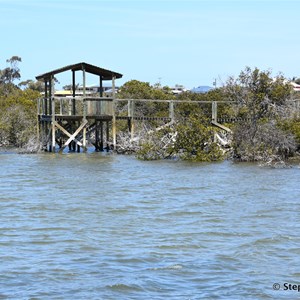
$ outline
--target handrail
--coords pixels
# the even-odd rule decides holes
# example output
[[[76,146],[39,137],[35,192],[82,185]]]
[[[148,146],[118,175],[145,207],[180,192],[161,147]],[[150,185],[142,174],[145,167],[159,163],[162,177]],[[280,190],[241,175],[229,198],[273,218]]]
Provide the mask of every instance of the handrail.
[[[49,97],[41,97],[36,100],[53,100],[51,99],[58,100],[68,100],[85,101],[111,101],[115,99],[111,97],[81,97],[83,96],[77,97],[79,96],[73,97],[74,96],[62,97],[53,96]]]
[[[222,103],[226,103],[230,104],[234,103],[238,103],[239,102],[228,100],[230,101],[225,100],[221,100],[215,101],[214,100],[210,101],[204,100],[206,101],[196,100],[187,99],[189,100],[168,99],[164,100],[160,99],[139,99],[123,98],[125,99],[119,98],[115,98],[114,100],[118,102],[127,101],[134,101],[139,102],[137,101],[144,102],[158,102],[167,103],[171,102],[176,103],[197,103],[210,104],[213,102]]]

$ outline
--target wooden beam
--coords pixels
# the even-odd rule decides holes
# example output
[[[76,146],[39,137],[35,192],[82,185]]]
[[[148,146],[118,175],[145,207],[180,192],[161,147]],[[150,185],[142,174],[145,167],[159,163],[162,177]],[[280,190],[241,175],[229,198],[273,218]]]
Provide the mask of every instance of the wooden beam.
[[[174,121],[174,101],[170,101],[169,104],[169,117],[173,123]]]
[[[103,136],[104,132],[103,127],[103,121],[100,121],[100,151],[103,151],[104,140]]]
[[[112,133],[113,145],[115,151],[116,148],[116,118],[115,111],[115,107],[113,107],[114,113],[113,111],[112,126]]]
[[[96,121],[95,126],[95,150],[98,151],[99,151],[99,123],[100,122]]]
[[[216,122],[217,120],[217,103],[218,102],[214,101],[212,103],[212,121]]]
[[[100,84],[100,89],[99,93],[100,97],[103,97],[103,80],[101,75],[99,76]]]
[[[230,129],[227,127],[215,121],[211,121],[211,124],[230,133],[232,132],[231,129]]]
[[[55,120],[55,126],[68,136],[69,138],[62,147],[59,151],[60,152],[62,152],[63,151],[65,147],[69,145],[71,141],[74,141],[78,146],[83,147],[85,146],[79,141],[75,138],[79,133],[86,125],[88,123],[86,119],[77,129],[73,134],[71,134],[64,128],[58,123]]]
[[[47,104],[48,100],[47,98],[48,96],[48,87],[47,80],[45,80],[44,93],[45,91],[44,98],[44,103],[43,112],[46,116],[48,113],[48,102]]]
[[[41,142],[40,138],[41,124],[39,119],[40,111],[40,105],[41,101],[40,97],[37,101],[37,113],[36,120],[37,124],[36,122],[37,130],[37,140],[40,145],[40,140]]]
[[[51,100],[49,104],[51,104],[51,108],[52,120],[51,122],[52,126],[52,144],[51,151],[54,152],[55,152],[56,141],[55,130],[55,106],[54,89],[54,79],[52,75],[51,79],[51,83],[50,85],[51,89],[50,94],[51,92],[51,96],[50,98]]]
[[[106,147],[107,153],[109,150],[109,143],[108,145],[109,137],[109,121],[106,121],[106,145],[107,149]]]
[[[176,103],[181,103],[198,104],[210,104],[213,102],[211,101],[204,101],[184,100],[180,100],[168,99],[164,100],[160,99],[138,99],[126,98],[122,99],[118,98],[113,99],[117,102],[128,101],[130,100],[136,102],[155,102],[160,103],[158,102],[166,103],[172,101],[173,101]],[[217,103],[230,104],[235,104],[238,102],[234,101],[218,100],[220,101],[213,101]]]
[[[52,112],[52,105],[51,100],[54,95],[52,95],[52,84],[53,82],[52,77],[49,81],[49,113],[51,116]]]
[[[112,97],[115,98],[115,81],[116,77],[114,75],[112,78]]]
[[[112,133],[113,143],[114,151],[116,148],[116,122],[115,105],[115,76],[113,76],[112,79],[112,96],[113,100],[112,107]]]
[[[72,104],[72,115],[76,115],[76,105],[75,101],[76,91],[76,86],[74,85],[76,85],[75,81],[76,83],[75,74],[75,70],[72,70],[72,97],[73,95]]]
[[[133,140],[134,136],[134,126],[135,128],[134,119],[134,111],[135,105],[134,101],[129,100],[128,103],[128,111],[129,123],[128,121],[130,136],[131,136],[131,140]]]
[[[82,71],[83,73],[83,96],[85,99],[86,95],[86,72],[84,66],[83,67]],[[86,122],[87,108],[87,100],[86,102],[84,98],[83,105],[83,122]],[[86,150],[86,128],[84,125],[83,130],[83,148],[85,152]]]

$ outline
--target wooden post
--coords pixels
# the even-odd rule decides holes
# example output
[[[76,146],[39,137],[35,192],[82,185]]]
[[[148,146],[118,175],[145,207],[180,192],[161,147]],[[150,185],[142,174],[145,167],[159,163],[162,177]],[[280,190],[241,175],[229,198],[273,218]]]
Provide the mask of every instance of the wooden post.
[[[86,121],[87,109],[87,103],[85,99],[86,95],[86,73],[84,67],[83,68],[83,99],[84,97],[83,106],[83,119],[84,123]],[[84,153],[86,150],[86,126],[84,126],[83,131],[83,147]]]
[[[105,103],[100,100],[95,103],[96,110],[96,114],[98,115],[103,114],[103,108],[105,107]],[[103,80],[101,74],[99,77],[99,96],[102,97],[103,97]]]
[[[72,97],[73,95],[72,102],[72,115],[76,115],[76,104],[75,99],[76,93],[75,78],[75,70],[72,70]]]
[[[131,141],[134,137],[134,112],[135,102],[132,100],[128,100],[128,112],[129,130],[131,137]]]
[[[214,101],[212,103],[212,120],[213,122],[217,122],[217,103],[218,102]]]
[[[103,146],[104,142],[103,137],[104,132],[103,127],[103,121],[100,121],[100,151],[103,151]]]
[[[43,114],[47,115],[48,113],[48,88],[47,81],[45,78],[45,80],[44,84],[45,82],[44,93],[45,91],[44,98],[44,103]]]
[[[52,97],[54,96],[53,93],[53,88],[52,86],[54,82],[53,77],[54,76],[52,76],[49,82],[49,114],[52,115]]]
[[[52,123],[52,144],[51,151],[54,152],[55,152],[56,139],[55,132],[56,131],[55,124],[55,106],[54,89],[54,80],[52,76],[51,81],[51,98],[50,98],[51,100],[50,105],[51,103]]]
[[[108,153],[109,149],[109,143],[108,145],[109,137],[109,121],[106,121],[106,149]]]
[[[112,129],[113,143],[114,151],[116,148],[116,123],[115,106],[115,76],[113,76],[112,79],[112,99],[113,97],[112,104]]]
[[[60,115],[63,115],[63,100],[64,99],[60,98]]]
[[[40,97],[37,101],[37,141],[40,145],[40,136],[41,126],[39,118],[40,114],[40,104],[41,100]]]
[[[212,104],[212,122],[217,122],[217,102],[213,101]],[[217,141],[216,133],[213,134],[213,140],[215,144]]]
[[[46,125],[49,131],[49,140],[48,138],[49,144],[49,152],[55,151],[55,148],[53,151],[53,133],[55,136],[55,130],[53,130],[53,126],[50,124],[46,123]],[[49,99],[48,104],[49,107],[47,108],[48,110],[48,115],[52,116],[52,75],[51,78],[49,80],[48,90],[49,94],[48,99]],[[52,141],[50,138],[50,132],[52,135]]]
[[[128,119],[128,130],[130,134],[131,132],[131,120],[132,122],[131,117],[131,100],[129,100],[127,101],[127,105],[128,113],[127,111]]]
[[[44,121],[40,121],[41,123],[41,141],[40,139],[42,149],[45,150],[47,150],[46,137],[47,135],[45,127],[45,123]]]
[[[47,151],[51,152],[51,144],[50,140],[51,126],[49,123],[50,122],[43,121],[44,142],[44,146]],[[51,101],[50,96],[49,86],[50,88],[50,82],[47,81],[51,79],[45,79],[45,90],[44,107],[44,114],[48,116],[49,112],[48,106]]]
[[[95,151],[99,151],[99,123],[96,119],[95,124]]]
[[[172,124],[174,121],[174,103],[175,102],[171,101],[169,103],[169,119],[170,117]]]
[[[99,96],[102,97],[103,97],[103,80],[101,75],[99,76],[100,82],[100,87]]]

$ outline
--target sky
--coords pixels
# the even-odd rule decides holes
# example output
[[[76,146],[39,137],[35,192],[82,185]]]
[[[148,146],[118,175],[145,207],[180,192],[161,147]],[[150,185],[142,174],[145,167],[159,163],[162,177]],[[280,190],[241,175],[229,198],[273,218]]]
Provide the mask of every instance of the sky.
[[[1,30],[0,69],[7,67],[6,60],[15,55],[21,57],[22,61],[19,65],[23,81],[29,79],[35,80],[35,76],[67,65],[84,62],[123,74],[123,78],[116,81],[117,87],[132,79],[148,82],[151,84],[160,83],[171,87],[179,83],[189,89],[202,85],[212,86],[215,79],[219,87],[231,76],[237,76],[247,66],[264,70],[271,70],[275,76],[282,72],[286,78],[300,77],[299,55],[300,51],[300,20],[299,16],[300,0],[137,0],[133,1],[117,0],[0,0],[0,26]],[[62,86],[71,83],[71,72],[58,78]],[[87,84],[97,84],[99,80],[90,75]]]

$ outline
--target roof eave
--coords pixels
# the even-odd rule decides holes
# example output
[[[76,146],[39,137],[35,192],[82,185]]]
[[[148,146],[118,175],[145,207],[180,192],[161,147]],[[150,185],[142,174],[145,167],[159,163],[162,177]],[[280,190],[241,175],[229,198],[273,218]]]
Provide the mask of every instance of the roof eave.
[[[37,76],[36,77],[37,80],[42,80],[46,81],[51,79],[54,75],[65,72],[66,71],[72,70],[73,71],[86,70],[86,72],[96,75],[101,76],[103,81],[104,80],[112,80],[113,77],[117,78],[115,79],[122,78],[123,75],[119,73],[105,69],[89,64],[83,62],[75,64],[71,65],[70,65],[57,69],[45,73]]]

